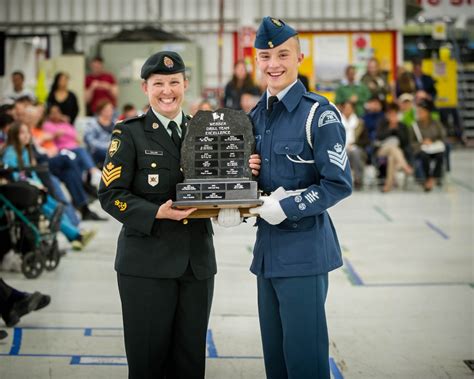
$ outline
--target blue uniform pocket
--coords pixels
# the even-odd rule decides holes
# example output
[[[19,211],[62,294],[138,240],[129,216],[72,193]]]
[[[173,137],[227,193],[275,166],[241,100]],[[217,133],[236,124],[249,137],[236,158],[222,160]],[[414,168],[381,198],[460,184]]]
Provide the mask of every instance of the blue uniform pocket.
[[[274,158],[272,168],[276,177],[291,178],[295,177],[295,164],[287,157],[295,157],[303,152],[304,146],[305,141],[301,139],[293,140],[288,139],[288,140],[276,140],[273,146]]]

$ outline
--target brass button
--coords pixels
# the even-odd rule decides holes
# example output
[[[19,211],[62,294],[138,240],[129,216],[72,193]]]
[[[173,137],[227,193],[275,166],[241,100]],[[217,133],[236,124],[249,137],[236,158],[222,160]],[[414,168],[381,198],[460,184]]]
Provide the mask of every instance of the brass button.
[[[188,222],[188,219],[184,218],[186,219],[183,219],[182,223],[185,225],[188,224],[189,220]]]
[[[152,126],[153,129],[158,129],[159,128],[159,124],[157,123],[153,123]]]
[[[153,162],[152,164],[151,162],[151,167],[154,168],[158,167],[157,166],[157,164]]]

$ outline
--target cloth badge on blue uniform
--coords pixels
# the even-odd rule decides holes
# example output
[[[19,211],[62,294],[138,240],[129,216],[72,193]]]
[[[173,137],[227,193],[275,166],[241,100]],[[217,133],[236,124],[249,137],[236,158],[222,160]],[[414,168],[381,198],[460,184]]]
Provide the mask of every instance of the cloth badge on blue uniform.
[[[318,123],[318,127],[322,127],[329,124],[334,123],[338,123],[339,121],[334,111],[330,110],[326,110],[328,111],[324,111],[320,117]]]
[[[291,37],[297,35],[296,30],[291,27],[284,22],[280,19],[273,18],[268,16],[263,18],[261,23],[257,31],[255,40],[254,47],[258,49],[271,49],[283,43]]]
[[[306,200],[310,203],[312,203],[318,200],[319,200],[319,193],[316,191],[312,190],[312,191],[308,193],[304,196]],[[302,209],[300,208],[300,210],[304,210]]]
[[[334,147],[334,151],[328,150],[327,150],[330,162],[341,168],[344,171],[345,168],[347,163],[348,159],[346,152],[344,148],[341,144],[337,143]]]

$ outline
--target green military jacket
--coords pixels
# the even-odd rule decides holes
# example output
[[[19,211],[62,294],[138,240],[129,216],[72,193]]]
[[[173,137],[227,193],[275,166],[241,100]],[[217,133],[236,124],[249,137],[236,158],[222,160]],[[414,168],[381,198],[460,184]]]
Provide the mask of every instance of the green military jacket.
[[[175,278],[181,276],[187,268],[189,262],[196,278],[205,280],[216,273],[216,262],[212,238],[213,230],[209,219],[192,219],[180,221],[155,218],[160,205],[170,199],[175,200],[176,192],[176,184],[184,180],[180,166],[180,153],[165,128],[150,109],[145,115],[123,121],[115,126],[104,165],[98,193],[101,205],[105,211],[123,224],[118,239],[115,267],[116,271],[122,274],[141,277],[160,278]],[[186,124],[182,126],[184,136]]]

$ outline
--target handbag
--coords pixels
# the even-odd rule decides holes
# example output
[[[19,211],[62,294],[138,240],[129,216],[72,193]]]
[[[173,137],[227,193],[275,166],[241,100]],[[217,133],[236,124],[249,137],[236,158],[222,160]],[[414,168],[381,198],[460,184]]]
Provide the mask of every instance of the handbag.
[[[437,140],[431,144],[422,144],[421,146],[421,150],[427,154],[432,154],[443,153],[446,149],[445,145],[441,140]]]

